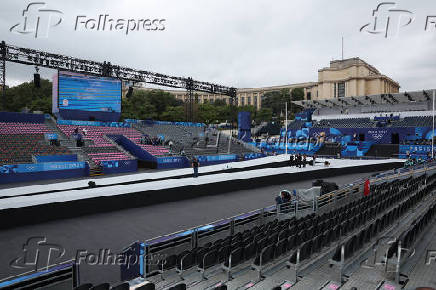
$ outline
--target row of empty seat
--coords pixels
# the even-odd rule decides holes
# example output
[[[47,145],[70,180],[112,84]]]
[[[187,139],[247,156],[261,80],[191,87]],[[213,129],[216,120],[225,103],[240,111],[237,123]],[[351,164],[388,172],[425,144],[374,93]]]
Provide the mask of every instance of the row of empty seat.
[[[413,117],[406,117],[399,121],[394,123],[392,126],[399,127],[432,127],[433,123],[433,119],[432,116],[417,116]]]
[[[83,284],[79,286],[74,288],[74,290],[127,290],[131,289],[128,283],[126,282],[119,285],[112,287],[111,288],[109,283],[104,283],[97,285],[94,286],[90,283]],[[136,290],[155,290],[156,288],[155,284],[153,283],[146,283],[146,284],[133,288]],[[180,283],[171,287],[167,288],[169,290],[186,290],[188,286],[184,283]],[[227,289],[226,285],[221,285],[223,286],[218,286],[211,289],[209,290],[225,290]]]
[[[379,233],[399,219],[402,215],[419,202],[433,189],[434,175],[431,178],[427,180],[428,186],[424,188],[418,188],[423,183],[416,179],[415,179],[412,185],[403,190],[397,191],[388,190],[384,192],[380,191],[378,195],[384,198],[382,203],[377,203],[377,207],[375,208],[374,217],[379,216],[358,232],[337,246],[335,253],[332,259],[333,262],[342,262],[351,257],[357,251],[361,249],[364,244],[368,242]],[[344,252],[344,257],[341,257],[341,252]],[[397,204],[395,207],[391,208],[391,206]],[[378,214],[385,212],[382,216]],[[389,208],[390,208],[386,213],[385,210]],[[401,201],[399,205],[397,201]]]
[[[413,221],[412,225],[407,229],[400,234],[398,239],[395,240],[390,246],[386,254],[386,259],[392,259],[393,257],[398,258],[398,247],[408,249],[412,249],[414,245],[417,241],[418,236],[423,232],[436,215],[436,204],[432,204],[424,214],[419,218]]]
[[[24,134],[39,134],[52,133],[52,132],[45,124],[33,123],[27,123],[5,122],[0,122],[0,135]]]
[[[368,118],[349,118],[345,119],[324,119],[314,123],[313,126],[315,128],[371,128],[375,127],[375,123],[373,122]]]
[[[33,123],[28,123],[0,122],[0,164],[8,164],[33,163],[32,155],[39,155],[43,156],[48,155],[53,155],[72,154],[66,147],[49,145],[48,141],[45,141],[44,134],[49,133],[54,133],[45,124]]]
[[[434,175],[427,180],[427,188],[421,189],[427,176],[423,175],[419,177],[403,179],[371,187],[371,196],[362,197],[341,207],[320,215],[312,214],[299,219],[293,218],[279,221],[275,220],[263,225],[254,227],[205,244],[177,254],[170,255],[163,261],[158,271],[162,280],[173,270],[183,279],[186,272],[195,266],[202,274],[203,279],[207,279],[207,270],[215,266],[219,266],[228,273],[228,280],[232,280],[232,272],[239,266],[248,265],[258,271],[260,280],[265,267],[270,263],[274,264],[283,257],[288,257],[288,265],[296,265],[306,260],[340,238],[355,233],[360,227],[365,227],[363,232],[356,232],[354,240],[358,239],[357,246],[353,243],[353,249],[358,250],[359,246],[376,235],[433,189]]]
[[[63,133],[69,137],[73,138],[76,128],[81,135],[84,129],[86,133],[84,137],[86,146],[83,149],[94,163],[99,165],[101,161],[118,160],[127,160],[132,158],[118,149],[110,140],[107,136],[114,135],[122,135],[127,138],[152,155],[157,156],[164,156],[168,154],[168,149],[162,146],[145,145],[141,144],[142,133],[133,128],[117,127],[91,126],[60,125],[59,125],[58,127]]]

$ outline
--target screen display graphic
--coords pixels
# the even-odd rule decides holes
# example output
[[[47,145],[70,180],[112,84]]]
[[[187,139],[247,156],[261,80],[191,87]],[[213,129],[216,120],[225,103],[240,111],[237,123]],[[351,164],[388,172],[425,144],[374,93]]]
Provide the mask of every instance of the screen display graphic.
[[[101,77],[68,72],[61,72],[60,70],[58,80],[58,109],[107,112],[121,112],[121,95],[122,85],[121,80],[113,78]]]

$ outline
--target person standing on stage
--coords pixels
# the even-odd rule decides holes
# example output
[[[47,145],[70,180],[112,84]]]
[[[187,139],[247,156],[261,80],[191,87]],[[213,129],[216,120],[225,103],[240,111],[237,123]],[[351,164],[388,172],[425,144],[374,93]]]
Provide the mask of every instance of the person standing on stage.
[[[193,169],[194,173],[193,172],[193,177],[196,178],[198,177],[198,168],[200,165],[200,164],[197,158],[195,157],[193,157],[192,164]]]
[[[307,157],[305,153],[303,156],[302,162],[304,169],[306,167]]]
[[[289,165],[290,167],[294,166],[295,162],[294,155],[291,154],[290,156]]]
[[[299,168],[301,168],[302,158],[301,154],[297,154],[296,161],[296,166]]]
[[[315,154],[313,154],[312,166],[315,166],[316,160],[317,155]]]

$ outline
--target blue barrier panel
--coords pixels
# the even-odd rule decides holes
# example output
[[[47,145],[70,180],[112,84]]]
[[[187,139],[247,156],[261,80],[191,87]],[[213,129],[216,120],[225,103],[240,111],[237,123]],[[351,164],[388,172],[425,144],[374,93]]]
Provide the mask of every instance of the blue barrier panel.
[[[156,158],[157,163],[157,167],[158,169],[171,168],[183,168],[190,167],[190,163],[188,159],[186,157],[182,156],[178,156],[176,157],[160,157]]]
[[[374,117],[374,121],[385,121],[392,120],[396,121],[400,120],[400,116],[396,115],[398,116],[391,116],[393,117],[387,116],[376,116]]]
[[[117,112],[106,112],[92,111],[76,110],[60,109],[58,114],[62,119],[67,120],[81,120],[86,121],[91,119],[96,120],[107,122],[115,122],[119,120],[121,116],[121,113]]]
[[[55,133],[45,133],[45,139],[48,140],[56,140],[58,139],[58,135]]]
[[[71,155],[52,155],[40,156],[36,155],[34,156],[36,160],[37,163],[50,162],[71,162],[78,161],[77,154],[73,154]]]
[[[342,144],[343,148],[341,151],[341,155],[344,157],[361,157],[365,155],[369,150],[372,145],[372,142],[368,141],[352,141],[354,142],[346,143]]]
[[[156,162],[156,157],[152,155],[129,139],[122,135],[106,135],[110,138],[113,139],[116,143],[120,145],[129,152],[136,157],[141,160],[147,161]]]
[[[402,154],[412,153],[419,154],[426,154],[431,153],[431,149],[432,149],[431,145],[399,145],[399,153]]]
[[[96,126],[115,127],[131,127],[131,123],[111,122],[91,121],[70,120],[58,120],[57,123],[61,125],[67,125],[86,126]]]
[[[125,122],[130,123],[140,123],[146,125],[154,125],[152,124],[161,125],[174,125],[192,127],[204,127],[207,126],[203,123],[182,122],[178,122],[162,121],[156,121],[148,119],[149,120],[142,120],[126,119]]]
[[[0,166],[0,184],[4,184],[16,182],[26,182],[30,181],[50,179],[73,178],[87,176],[89,176],[89,167],[87,163],[83,162],[51,162],[49,163],[23,164],[13,165],[6,165]]]
[[[101,164],[104,175],[105,174],[119,173],[136,172],[138,167],[138,164],[136,159],[134,160],[122,160],[106,161],[102,161]]]
[[[44,123],[45,119],[44,115],[42,114],[19,113],[17,112],[0,112],[0,122],[11,122],[32,123]]]
[[[234,154],[227,154],[225,155],[214,155],[196,156],[196,157],[202,166],[205,165],[210,165],[215,164],[226,163],[231,162],[238,161],[238,155]]]
[[[0,281],[0,289],[22,289],[23,283],[26,282],[28,286],[37,282],[41,282],[41,277],[46,276],[52,275],[57,272],[61,273],[62,272],[65,276],[65,270],[69,269],[72,273],[75,266],[74,262],[67,262],[62,264],[58,264],[45,268],[40,269],[35,272],[30,271],[28,274],[18,275],[11,278],[7,280]],[[73,281],[71,281],[71,288],[73,284]]]
[[[79,169],[85,169],[85,162],[48,162],[46,163],[40,163],[24,164],[6,165],[0,166],[0,174],[26,173],[35,172],[64,170]]]
[[[244,160],[249,160],[261,158],[266,157],[266,154],[260,153],[248,153],[244,154]]]
[[[309,136],[316,138],[321,136],[332,137],[337,136],[340,140],[342,136],[350,135],[348,136],[355,136],[364,135],[366,141],[370,141],[376,144],[392,144],[393,138],[394,135],[398,134],[399,140],[401,142],[407,138],[407,136],[416,135],[416,128],[412,127],[385,127],[383,128],[310,128],[310,132]],[[423,127],[422,130],[423,132],[427,132],[429,128]]]
[[[139,123],[140,120],[132,119],[124,119],[124,122],[127,123]]]
[[[128,281],[144,275],[145,268],[144,263],[145,247],[144,243],[139,242],[135,242],[126,249],[124,249],[122,253],[123,259],[121,259],[124,263],[120,263],[120,267],[121,281]]]
[[[238,139],[239,139],[245,142],[250,142],[251,140],[251,116],[250,112],[246,112],[244,111],[238,113]]]

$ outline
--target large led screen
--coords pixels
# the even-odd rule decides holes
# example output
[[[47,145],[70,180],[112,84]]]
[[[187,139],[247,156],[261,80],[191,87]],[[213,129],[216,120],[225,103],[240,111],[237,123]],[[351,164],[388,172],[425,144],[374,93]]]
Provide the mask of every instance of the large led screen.
[[[68,72],[61,72],[60,70],[58,78],[58,105],[60,110],[78,110],[87,111],[110,112],[121,112],[121,94],[122,84],[120,80],[112,78],[94,76]]]

